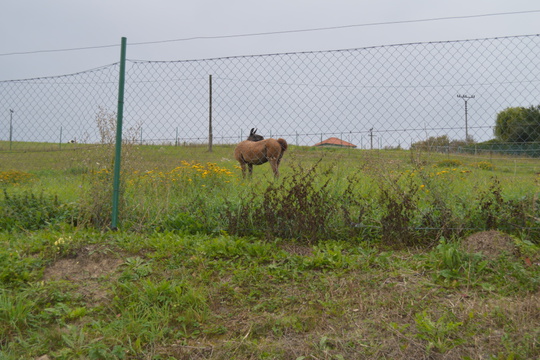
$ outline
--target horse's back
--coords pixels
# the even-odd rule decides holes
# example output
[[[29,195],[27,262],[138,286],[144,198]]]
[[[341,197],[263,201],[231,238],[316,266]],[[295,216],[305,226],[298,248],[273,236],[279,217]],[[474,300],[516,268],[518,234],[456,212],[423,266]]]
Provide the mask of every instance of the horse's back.
[[[244,163],[256,165],[265,164],[268,160],[266,154],[266,141],[271,139],[268,139],[255,142],[254,141],[246,140],[241,142],[236,146],[234,154],[237,161]]]
[[[272,159],[280,159],[287,148],[287,142],[283,139],[275,139],[271,138],[258,141],[254,141],[246,140],[239,143],[235,149],[235,157],[237,161],[257,165],[263,164]]]

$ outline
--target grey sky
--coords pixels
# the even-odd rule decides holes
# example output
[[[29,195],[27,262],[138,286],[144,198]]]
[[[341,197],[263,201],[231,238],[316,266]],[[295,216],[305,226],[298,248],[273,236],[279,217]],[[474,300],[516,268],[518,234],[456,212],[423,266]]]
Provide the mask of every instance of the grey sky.
[[[188,1],[158,0],[151,1],[133,0],[98,0],[88,1],[60,0],[54,1],[4,0],[2,6],[2,20],[0,24],[0,54],[86,47],[119,44],[122,36],[128,37],[128,59],[157,60],[180,60],[290,52],[342,49],[401,43],[453,40],[532,34],[540,33],[540,12],[533,13],[359,27],[261,36],[169,42],[160,44],[129,46],[130,43],[149,42],[176,39],[334,27],[348,25],[465,16],[540,9],[538,0],[461,0],[445,1],[423,0],[380,0],[376,1],[352,0],[284,0],[262,1],[247,0],[211,1],[206,0]],[[77,51],[0,56],[0,80],[20,79],[73,73],[117,62],[119,58],[119,46]]]

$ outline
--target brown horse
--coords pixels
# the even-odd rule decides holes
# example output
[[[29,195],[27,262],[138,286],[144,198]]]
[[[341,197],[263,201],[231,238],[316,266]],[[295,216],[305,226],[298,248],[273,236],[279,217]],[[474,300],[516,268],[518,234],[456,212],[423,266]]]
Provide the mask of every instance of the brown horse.
[[[274,175],[277,179],[279,176],[279,165],[284,153],[287,149],[288,145],[284,139],[280,138],[276,140],[272,138],[268,139],[264,139],[264,137],[256,133],[257,130],[252,128],[249,136],[246,140],[239,143],[235,149],[234,154],[242,169],[242,174],[245,178],[247,168],[250,176],[252,175],[253,165],[259,165],[270,162]]]

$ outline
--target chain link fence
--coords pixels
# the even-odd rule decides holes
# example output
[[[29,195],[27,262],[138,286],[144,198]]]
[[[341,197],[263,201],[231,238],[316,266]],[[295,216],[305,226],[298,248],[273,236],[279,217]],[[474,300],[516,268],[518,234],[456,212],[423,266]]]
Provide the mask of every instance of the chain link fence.
[[[497,114],[506,108],[538,105],[539,36],[453,42],[413,44],[335,51],[226,58],[200,61],[156,62],[132,61],[128,76],[128,95],[133,105],[128,108],[128,120],[141,124],[141,143],[195,144],[208,142],[209,96],[211,90],[214,143],[234,143],[244,139],[251,127],[270,137],[282,137],[296,145],[312,146],[331,138],[343,140],[342,144],[364,149],[409,148],[414,145],[451,146],[453,151],[470,151],[471,144],[483,143],[494,138]],[[535,141],[539,134],[527,139]],[[523,147],[525,154],[533,150]]]
[[[124,128],[129,129],[131,138],[138,143],[166,146],[234,144],[246,139],[252,127],[265,137],[284,138],[292,146],[339,146],[357,149],[420,149],[448,153],[533,158],[540,156],[540,35],[446,42],[418,43],[343,50],[233,57],[188,61],[150,61],[128,60],[126,78]],[[96,120],[100,111],[117,109],[118,65],[113,65],[65,76],[0,82],[0,152],[5,156],[18,151],[66,150],[104,142],[104,135]]]
[[[74,143],[85,144],[95,144],[101,142],[100,133],[96,121],[96,117],[100,109],[115,109],[118,99],[118,87],[119,67],[117,63],[108,66],[79,73],[55,77],[8,81],[0,81],[0,107],[4,113],[0,127],[0,151],[32,151],[66,149]]]

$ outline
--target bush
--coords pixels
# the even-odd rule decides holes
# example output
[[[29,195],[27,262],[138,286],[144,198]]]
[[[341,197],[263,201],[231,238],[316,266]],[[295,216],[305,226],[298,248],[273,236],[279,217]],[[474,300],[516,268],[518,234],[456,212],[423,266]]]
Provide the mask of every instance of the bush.
[[[349,185],[343,190],[332,193],[329,184],[333,177],[326,177],[321,181],[317,181],[321,178],[317,164],[307,169],[293,166],[293,173],[278,182],[272,182],[260,195],[254,191],[241,200],[240,204],[235,206],[229,205],[227,212],[228,232],[239,236],[264,234],[269,239],[277,238],[294,239],[309,243],[324,239],[351,238],[364,229],[353,227],[354,209],[359,207],[353,187],[355,182],[353,178],[347,179]]]
[[[164,219],[160,226],[162,230],[169,231],[178,231],[190,234],[204,233],[207,230],[202,223],[201,223],[193,216],[187,213],[180,212],[175,214],[167,215]]]
[[[419,213],[418,202],[418,192],[420,188],[416,183],[411,180],[405,184],[401,184],[399,176],[398,178],[389,178],[389,186],[385,186],[385,182],[381,181],[379,184],[380,188],[380,205],[382,212],[381,220],[382,242],[393,247],[400,247],[401,245],[410,246],[418,245],[420,239],[414,225],[415,215]]]
[[[274,237],[296,238],[311,242],[328,235],[329,231],[328,225],[330,216],[336,212],[336,205],[331,199],[328,188],[328,179],[320,185],[316,185],[317,166],[307,170],[298,169],[281,183],[271,183],[263,194],[262,208],[260,213],[261,219],[265,225],[267,236]]]
[[[61,222],[69,222],[73,223],[76,216],[76,209],[69,205],[60,203],[57,196],[47,196],[42,193],[36,196],[33,192],[27,191],[21,194],[9,194],[4,188],[4,200],[0,208],[0,229],[7,230],[19,229],[32,230],[40,229],[50,225]]]

